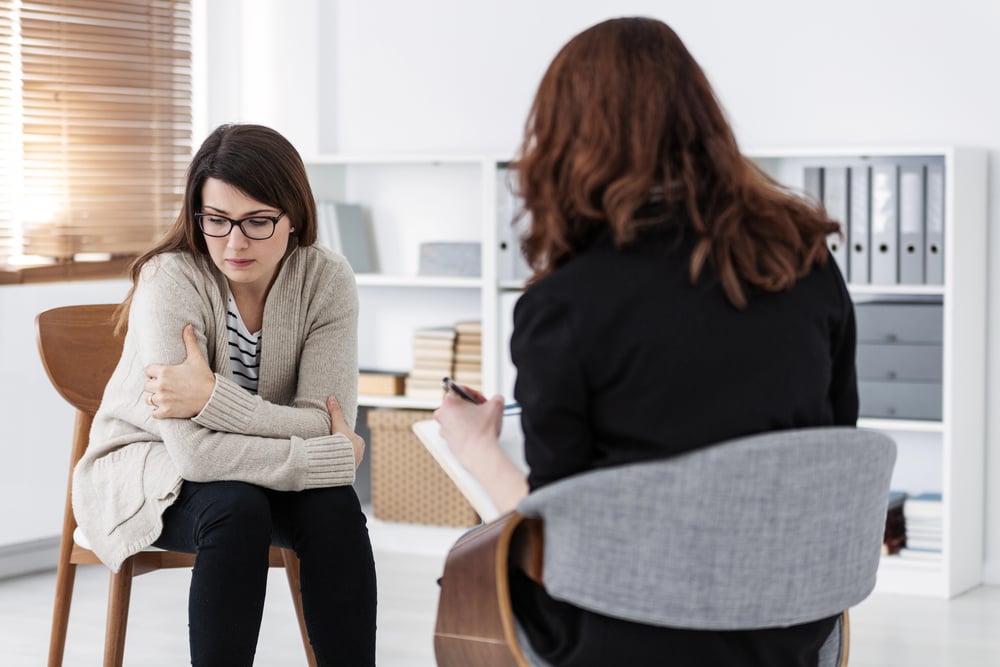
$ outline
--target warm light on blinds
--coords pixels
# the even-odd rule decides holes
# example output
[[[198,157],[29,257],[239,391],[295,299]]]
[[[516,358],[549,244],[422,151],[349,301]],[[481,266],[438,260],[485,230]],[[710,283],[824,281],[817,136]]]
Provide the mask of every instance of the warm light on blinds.
[[[104,253],[114,256],[133,255],[148,247],[177,215],[186,167],[191,155],[191,56],[190,1],[87,0],[0,0],[0,139],[3,155],[0,167],[0,255],[36,255],[66,260],[82,253]]]

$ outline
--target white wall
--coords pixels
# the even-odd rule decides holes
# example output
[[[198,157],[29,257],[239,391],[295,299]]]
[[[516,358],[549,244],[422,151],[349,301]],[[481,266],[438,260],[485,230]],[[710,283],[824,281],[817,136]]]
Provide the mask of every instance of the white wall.
[[[365,153],[450,152],[513,153],[537,81],[560,46],[576,32],[602,19],[624,15],[650,15],[666,21],[677,31],[711,79],[744,148],[766,147],[951,144],[985,147],[990,151],[990,229],[1000,224],[1000,92],[995,69],[1000,60],[1000,3],[995,0],[847,0],[819,3],[790,0],[613,1],[461,0],[342,0],[323,4],[317,20],[320,63],[314,68],[304,64],[300,87],[318,83],[326,105],[317,119],[319,143],[302,151]],[[988,411],[986,547],[985,557],[987,581],[1000,581],[1000,409]],[[996,403],[1000,387],[1000,269],[992,261],[989,274],[987,406]],[[987,241],[991,257],[1000,257],[1000,235],[992,233]]]
[[[1000,90],[994,70],[1000,61],[1000,3],[995,0],[845,0],[821,4],[789,0],[614,1],[610,0],[423,0],[197,0],[208,23],[195,29],[209,58],[204,79],[204,130],[230,120],[268,123],[286,134],[304,153],[513,152],[537,81],[557,49],[576,32],[606,17],[642,14],[667,20],[705,68],[745,147],[931,144],[963,144],[985,147],[991,151],[990,228],[1000,223]],[[28,473],[19,477],[0,465],[0,546],[23,493],[34,489],[33,479],[46,478],[45,492],[26,495],[58,531],[59,510],[47,491],[63,485],[68,416],[51,414],[54,397],[36,366],[30,319],[47,304],[116,299],[124,290],[115,285],[86,284],[0,289],[0,347],[12,361],[0,365],[0,447]],[[1000,584],[1000,483],[1000,441],[1000,411],[991,411],[988,423],[986,576]],[[1000,379],[1000,268],[990,267],[988,404],[995,403]],[[1000,234],[988,238],[991,256],[1000,258]],[[26,533],[43,531],[33,523]]]
[[[4,354],[0,369],[0,452],[3,462],[0,466],[0,553],[5,545],[41,540],[59,535],[62,524],[74,413],[73,408],[54,391],[45,374],[36,348],[34,319],[38,313],[52,307],[81,303],[118,303],[125,297],[128,283],[124,280],[59,283],[24,286],[0,286],[0,348]],[[0,577],[5,572],[0,562]]]

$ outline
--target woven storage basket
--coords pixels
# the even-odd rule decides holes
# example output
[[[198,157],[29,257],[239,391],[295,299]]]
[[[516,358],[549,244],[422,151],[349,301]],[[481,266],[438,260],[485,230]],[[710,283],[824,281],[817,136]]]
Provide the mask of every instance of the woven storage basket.
[[[374,514],[379,520],[451,526],[471,526],[479,523],[479,517],[461,493],[424,447],[411,428],[415,422],[431,418],[431,411],[414,410],[377,409],[368,411],[368,424],[371,434],[371,452],[372,498]]]

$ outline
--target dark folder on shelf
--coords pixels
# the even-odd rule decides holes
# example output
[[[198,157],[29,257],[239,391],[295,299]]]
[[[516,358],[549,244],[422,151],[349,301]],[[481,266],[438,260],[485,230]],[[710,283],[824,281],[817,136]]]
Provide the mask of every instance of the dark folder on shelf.
[[[866,284],[870,282],[870,248],[871,244],[870,231],[870,168],[866,166],[856,166],[850,168],[849,199],[850,204],[849,213],[849,282],[856,284]]]
[[[910,285],[923,284],[924,280],[924,168],[922,164],[901,166],[899,172],[899,282]]]
[[[893,164],[880,164],[872,167],[871,194],[871,283],[883,285],[893,285],[899,282],[898,263],[898,167]]]
[[[940,163],[931,163],[926,166],[925,235],[925,284],[940,285],[944,283],[944,218],[945,180],[944,165]]]

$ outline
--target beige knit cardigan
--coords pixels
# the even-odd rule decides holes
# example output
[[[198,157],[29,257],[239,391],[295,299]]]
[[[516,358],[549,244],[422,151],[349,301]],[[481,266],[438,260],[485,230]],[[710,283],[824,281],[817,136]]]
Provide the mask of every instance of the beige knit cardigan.
[[[134,291],[122,356],[107,386],[91,430],[88,449],[74,470],[72,502],[75,516],[92,550],[115,572],[126,558],[152,544],[162,531],[162,512],[174,501],[183,481],[239,480],[268,488],[289,491],[353,484],[355,473],[353,447],[344,434],[331,435],[326,398],[334,394],[353,429],[357,408],[357,289],[352,271],[343,257],[316,246],[296,248],[293,241],[266,300],[260,341],[261,361],[258,396],[248,392],[232,381],[226,324],[228,291],[226,279],[208,257],[180,251],[158,255],[144,266]],[[200,345],[217,377],[214,392],[200,414],[190,419],[154,419],[143,391],[146,364],[178,364],[186,358],[182,329],[192,322]]]

